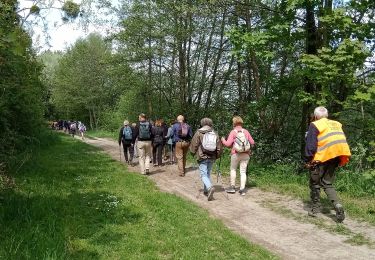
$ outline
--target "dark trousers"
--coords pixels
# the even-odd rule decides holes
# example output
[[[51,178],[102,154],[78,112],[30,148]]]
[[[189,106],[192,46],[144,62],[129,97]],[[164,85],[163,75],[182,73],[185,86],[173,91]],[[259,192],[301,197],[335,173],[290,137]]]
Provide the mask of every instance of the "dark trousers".
[[[130,163],[133,159],[134,155],[134,146],[130,143],[124,143],[123,141],[123,149],[124,153],[125,161],[129,162],[130,161]],[[129,161],[129,159],[128,153],[129,151],[130,159]]]
[[[335,171],[340,161],[338,157],[317,165],[316,168],[310,171],[310,195],[313,205],[313,206],[319,204],[320,200],[320,188],[323,188],[329,200],[335,205],[339,202],[335,189],[333,185],[335,178]]]
[[[153,163],[155,164],[162,165],[162,156],[164,144],[162,143],[154,143],[153,146]]]

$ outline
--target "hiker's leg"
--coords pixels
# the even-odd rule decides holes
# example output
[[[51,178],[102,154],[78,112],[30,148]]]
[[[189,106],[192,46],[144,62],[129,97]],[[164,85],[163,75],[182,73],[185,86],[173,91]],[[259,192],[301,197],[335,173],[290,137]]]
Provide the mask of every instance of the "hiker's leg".
[[[163,154],[163,150],[164,146],[162,143],[158,145],[157,152],[157,159],[159,167],[161,164],[162,166]]]
[[[238,155],[236,154],[232,154],[231,157],[230,174],[230,180],[231,186],[235,186],[236,174],[236,170],[238,166],[239,161],[238,160]]]
[[[173,159],[172,160],[174,164],[176,161],[176,144],[174,144],[176,143],[172,144],[172,157]]]
[[[134,157],[134,145],[132,144],[131,143],[128,149],[129,149],[130,158],[130,162],[132,162]]]
[[[125,161],[128,162],[128,153],[129,145],[128,144],[124,144],[124,153]]]
[[[199,165],[200,175],[201,179],[204,185],[204,191],[207,192],[212,186],[208,173],[209,173],[209,160],[204,160],[200,162],[199,161]]]
[[[246,153],[244,153],[239,155],[240,165],[240,190],[243,190],[245,187],[247,179],[247,174],[246,176],[248,161],[249,163],[249,155]]]
[[[310,178],[309,182],[310,192],[310,196],[312,204],[312,208],[310,213],[309,214],[309,215],[314,216],[319,211],[320,205],[320,187],[321,187],[320,183],[321,183],[320,179],[323,173],[323,169],[322,165],[317,165],[315,169],[310,170]]]
[[[210,180],[210,176],[212,171],[214,161],[212,160],[208,160],[207,165],[207,175]]]
[[[183,142],[183,146],[182,144],[183,150],[183,163],[184,175],[186,170],[186,166],[187,154],[189,149],[190,143],[188,142]]]
[[[178,171],[180,176],[182,176],[184,175],[184,171],[183,154],[182,142],[177,142],[176,144],[176,148],[175,150],[176,156],[178,167]]]
[[[145,170],[149,170],[150,168],[150,162],[152,147],[151,141],[144,141],[145,145],[144,144],[145,150]]]
[[[157,154],[156,152],[157,148],[157,144],[152,144],[152,152],[153,164],[156,165],[157,163],[157,158],[156,160]]]
[[[145,174],[145,163],[146,159],[145,148],[145,144],[147,144],[143,141],[138,141],[138,145],[137,143],[138,149],[139,161],[140,169],[142,174]]]
[[[335,178],[335,171],[338,166],[340,160],[336,159],[332,159],[327,162],[324,163],[324,170],[323,175],[321,179],[321,185],[323,188],[328,198],[334,206],[339,203],[340,203],[337,194],[333,185]]]

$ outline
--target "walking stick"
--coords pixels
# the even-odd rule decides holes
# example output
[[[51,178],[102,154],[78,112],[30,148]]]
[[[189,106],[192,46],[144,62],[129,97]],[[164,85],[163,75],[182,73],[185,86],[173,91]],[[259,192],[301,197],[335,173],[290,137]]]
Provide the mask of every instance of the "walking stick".
[[[120,162],[122,162],[121,153],[121,145],[119,145],[119,152]]]
[[[220,185],[222,186],[224,194],[224,196],[228,201],[229,199],[229,197],[225,190],[223,181],[222,177],[221,168],[220,170],[221,166],[221,161],[222,157],[220,157],[219,162],[219,164],[216,164],[216,168],[217,180],[218,185],[220,180]]]

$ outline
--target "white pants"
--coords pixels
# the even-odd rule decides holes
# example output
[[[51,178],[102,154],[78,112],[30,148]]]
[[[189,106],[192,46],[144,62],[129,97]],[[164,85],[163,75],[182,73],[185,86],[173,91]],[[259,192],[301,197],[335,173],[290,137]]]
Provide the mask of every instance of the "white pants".
[[[245,187],[247,178],[246,177],[246,173],[247,167],[250,157],[248,153],[237,153],[231,155],[230,175],[230,181],[232,186],[235,186],[236,174],[236,170],[238,166],[238,163],[240,166],[240,189],[244,189]]]
[[[152,141],[138,141],[137,145],[139,158],[140,169],[142,174],[145,174],[146,168],[147,170],[149,169],[151,154],[152,149],[151,142]]]

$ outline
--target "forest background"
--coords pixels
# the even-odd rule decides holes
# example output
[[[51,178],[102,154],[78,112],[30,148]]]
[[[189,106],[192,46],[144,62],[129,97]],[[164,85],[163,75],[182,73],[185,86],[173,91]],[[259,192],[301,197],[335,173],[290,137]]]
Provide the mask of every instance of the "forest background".
[[[211,116],[220,135],[226,135],[231,128],[231,117],[236,114],[243,117],[257,144],[253,161],[261,166],[281,164],[298,165],[304,145],[304,138],[310,115],[316,105],[327,106],[331,117],[342,122],[353,153],[351,164],[346,168],[355,178],[364,181],[364,191],[375,195],[375,138],[375,57],[375,1],[293,0],[268,1],[232,0],[130,1],[120,0],[115,6],[109,1],[84,1],[79,4],[66,0],[61,9],[63,22],[86,22],[95,21],[94,7],[117,17],[115,28],[105,37],[95,33],[79,40],[65,51],[37,53],[33,47],[28,30],[32,24],[28,18],[41,16],[51,1],[36,1],[25,16],[20,16],[17,0],[4,0],[0,4],[0,174],[13,175],[45,136],[45,120],[67,119],[84,121],[91,129],[117,131],[125,118],[135,122],[139,113],[144,112],[152,119],[162,118],[169,122],[179,114],[184,114],[191,125],[196,129],[202,117]],[[96,20],[101,23],[114,21]]]

